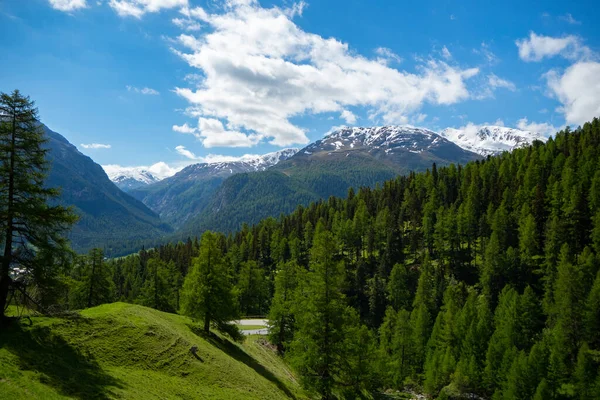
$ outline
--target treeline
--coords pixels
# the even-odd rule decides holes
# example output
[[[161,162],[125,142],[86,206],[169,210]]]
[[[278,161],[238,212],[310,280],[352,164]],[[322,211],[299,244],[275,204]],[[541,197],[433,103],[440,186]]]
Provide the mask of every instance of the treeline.
[[[458,398],[467,394],[494,399],[600,399],[600,120],[596,119],[575,131],[565,130],[543,143],[458,167],[453,165],[397,178],[374,189],[349,190],[347,199],[329,198],[276,219],[271,218],[231,235],[211,236],[223,262],[221,273],[231,289],[232,305],[245,315],[269,314],[271,340],[300,373],[305,386],[328,399],[335,395],[356,397],[377,389],[414,389],[435,398]],[[116,300],[140,303],[166,311],[180,311],[180,294],[190,266],[201,262],[199,241],[194,239],[106,262],[93,253],[72,270],[69,293],[64,296],[76,308]],[[104,291],[86,297],[77,294],[93,286]]]

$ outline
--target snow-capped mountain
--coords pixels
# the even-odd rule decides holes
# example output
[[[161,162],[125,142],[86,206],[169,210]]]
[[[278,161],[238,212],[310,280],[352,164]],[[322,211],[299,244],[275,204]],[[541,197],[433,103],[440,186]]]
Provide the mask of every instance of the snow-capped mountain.
[[[262,155],[247,155],[229,160],[217,161],[213,161],[195,164],[188,166],[175,175],[172,179],[184,179],[188,180],[201,179],[214,176],[219,176],[226,177],[238,173],[263,171],[291,157],[297,153],[299,149],[293,148],[289,148]]]
[[[221,160],[215,160],[203,163],[194,164],[185,168],[188,177],[188,179],[193,179],[198,175],[227,175],[244,172],[261,171],[266,169],[294,155],[299,149],[290,148],[262,155],[246,155],[241,157]],[[121,189],[126,192],[144,187],[170,177],[181,171],[183,168],[175,168],[169,167],[165,162],[160,162],[148,167],[124,167],[117,165],[104,165],[103,167],[110,179]]]
[[[384,167],[396,174],[406,173],[412,170],[423,170],[430,167],[434,162],[441,166],[451,163],[464,163],[477,159],[478,155],[463,149],[431,130],[409,126],[382,126],[380,127],[344,127],[327,134],[324,138],[313,143],[298,152],[298,154],[276,168],[280,169],[291,164],[299,167],[308,162],[313,164],[323,162],[329,163],[336,162],[342,167],[352,162],[360,163],[363,168],[379,169]]]
[[[393,154],[394,150],[401,151],[408,151],[414,153],[419,153],[443,145],[447,141],[434,132],[426,129],[409,126],[383,126],[381,127],[345,127],[330,133],[323,139],[311,144],[302,150],[302,154],[311,154],[315,152],[333,152],[363,149],[372,152],[382,150],[387,154]]]
[[[453,142],[462,148],[466,150],[474,152],[484,156],[498,154],[504,151],[510,151],[516,148],[528,146],[536,140],[546,141],[546,138],[538,133],[500,126],[483,126],[469,125],[460,129],[448,128],[439,133],[441,136]]]
[[[126,192],[141,187],[155,183],[171,175],[177,171],[170,171],[170,168],[164,163],[158,163],[150,167],[124,167],[117,165],[104,165],[102,166],[111,181],[112,181],[122,190]],[[162,168],[159,164],[165,164]]]
[[[166,221],[176,227],[181,225],[191,216],[202,210],[212,195],[224,180],[235,174],[251,172],[258,172],[263,171],[291,157],[297,153],[298,149],[286,149],[262,155],[248,155],[238,158],[224,159],[190,165],[173,175],[153,184],[139,187],[131,191],[132,195],[156,212]]]

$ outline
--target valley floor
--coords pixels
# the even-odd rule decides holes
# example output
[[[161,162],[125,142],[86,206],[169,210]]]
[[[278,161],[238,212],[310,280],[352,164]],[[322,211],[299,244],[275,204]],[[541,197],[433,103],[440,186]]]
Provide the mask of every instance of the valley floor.
[[[0,399],[60,399],[64,398],[95,399],[121,398],[126,399],[299,399],[306,398],[293,374],[264,338],[249,335],[243,344],[234,343],[218,334],[212,334],[208,337],[201,335],[199,327],[186,317],[161,312],[145,307],[121,303],[113,303],[85,310],[75,317],[65,318],[34,317],[30,326],[27,320],[16,321],[5,331],[0,333]],[[193,345],[199,347],[195,357],[189,350]]]

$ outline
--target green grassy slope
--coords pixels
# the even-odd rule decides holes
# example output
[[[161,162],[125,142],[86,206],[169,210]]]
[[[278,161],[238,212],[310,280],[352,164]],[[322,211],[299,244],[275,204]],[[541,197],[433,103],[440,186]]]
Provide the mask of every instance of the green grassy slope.
[[[196,326],[186,317],[160,312],[149,308],[121,303],[115,303],[86,310],[77,318],[57,318],[35,317],[30,327],[26,320],[12,324],[8,330],[0,333],[0,399],[55,399],[68,398],[91,399],[119,398],[128,399],[268,399],[305,398],[294,376],[271,347],[258,337],[250,337],[242,344],[236,344],[216,334],[206,338],[197,334]],[[198,346],[197,358],[188,351],[192,345]]]

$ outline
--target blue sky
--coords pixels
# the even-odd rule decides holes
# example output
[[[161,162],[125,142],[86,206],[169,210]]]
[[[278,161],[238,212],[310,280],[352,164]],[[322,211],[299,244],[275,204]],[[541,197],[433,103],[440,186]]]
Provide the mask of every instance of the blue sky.
[[[301,147],[339,125],[411,124],[436,130],[499,123],[547,134],[566,125],[577,125],[600,114],[600,29],[600,11],[591,1],[545,2],[504,1],[493,4],[474,1],[453,2],[439,1],[403,2],[396,1],[322,0],[315,1],[193,0],[4,0],[0,2],[0,92],[17,88],[37,101],[42,120],[102,165],[149,166],[162,161],[172,168],[206,160],[269,152],[285,147]],[[170,170],[161,163],[162,173]]]

